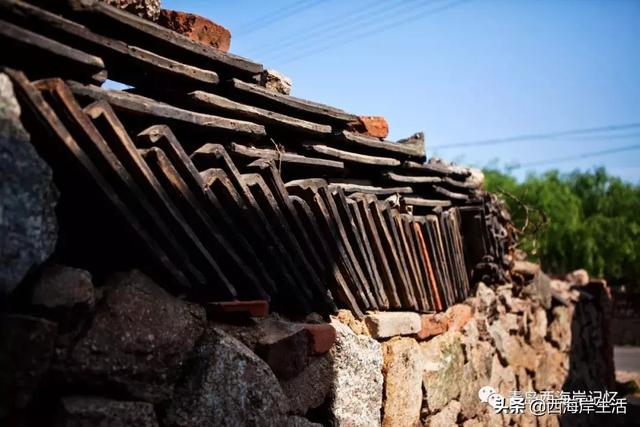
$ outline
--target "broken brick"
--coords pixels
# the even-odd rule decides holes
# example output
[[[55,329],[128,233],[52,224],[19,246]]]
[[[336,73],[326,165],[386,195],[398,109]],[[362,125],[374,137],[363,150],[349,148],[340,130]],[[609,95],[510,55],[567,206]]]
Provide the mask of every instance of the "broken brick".
[[[209,45],[225,52],[229,50],[231,38],[229,30],[222,26],[213,22],[208,19],[198,15],[190,13],[163,9],[160,13],[158,20],[159,24],[165,27],[206,45]]]
[[[304,328],[310,333],[312,341],[312,349],[315,354],[322,354],[328,352],[332,347],[335,342],[337,334],[335,328],[329,324],[304,324]]]
[[[449,330],[460,331],[473,316],[473,309],[471,306],[464,304],[455,304],[447,309],[446,313],[449,323]]]
[[[418,340],[424,340],[433,336],[441,334],[447,331],[449,327],[449,317],[442,313],[435,314],[421,314],[421,321],[422,327],[420,331],[415,335]]]
[[[381,116],[358,116],[358,121],[351,124],[351,130],[358,133],[374,137],[383,139],[387,137],[389,132],[388,124],[385,118]]]
[[[209,319],[213,318],[219,320],[224,320],[230,318],[244,317],[245,318],[252,317],[263,318],[268,316],[269,312],[269,303],[265,300],[251,300],[249,301],[229,301],[209,303],[205,306]]]

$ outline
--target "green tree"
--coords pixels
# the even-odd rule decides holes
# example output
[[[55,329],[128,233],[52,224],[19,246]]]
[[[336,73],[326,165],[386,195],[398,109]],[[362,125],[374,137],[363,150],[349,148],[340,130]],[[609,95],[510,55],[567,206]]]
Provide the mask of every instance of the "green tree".
[[[586,268],[593,276],[603,276],[613,282],[623,283],[640,292],[640,220],[638,216],[640,209],[640,186],[629,184],[607,174],[603,167],[592,171],[561,174],[557,171],[550,171],[539,175],[531,174],[521,183],[508,174],[494,169],[485,171],[487,190],[503,194],[503,198],[509,206],[516,226],[522,227],[528,217],[530,225],[523,236],[519,247],[529,253],[532,258],[540,262],[545,270],[554,273],[563,273],[579,268]],[[545,217],[547,223],[535,233],[531,233],[531,223],[540,223]],[[531,209],[523,209],[524,204]]]

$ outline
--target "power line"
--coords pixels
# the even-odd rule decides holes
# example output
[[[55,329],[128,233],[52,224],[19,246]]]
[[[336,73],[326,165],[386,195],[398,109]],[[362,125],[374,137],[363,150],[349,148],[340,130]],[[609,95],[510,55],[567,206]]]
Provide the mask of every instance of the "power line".
[[[492,145],[515,142],[535,140],[558,139],[559,137],[574,136],[597,133],[617,131],[621,130],[632,129],[640,127],[640,123],[629,123],[631,124],[615,125],[571,130],[546,133],[528,134],[509,137],[489,139],[439,145],[432,147],[438,149],[463,147]]]
[[[329,49],[345,45],[372,34],[376,34],[404,23],[408,16],[408,22],[421,18],[423,14],[416,13],[430,7],[436,2],[445,2],[449,0],[422,0],[415,6],[412,1],[400,3],[400,8],[396,9],[384,10],[382,14],[377,14],[371,19],[366,15],[362,21],[350,22],[331,33],[322,35],[315,40],[301,40],[304,45],[304,50],[289,49],[288,51],[275,55],[272,60],[284,64],[295,61],[304,57]],[[428,10],[426,15],[431,14],[431,10]],[[400,19],[393,21],[394,17]]]
[[[568,156],[555,158],[517,164],[511,167],[511,169],[517,169],[527,167],[544,165],[558,163],[567,161],[593,157],[621,152],[637,150],[640,149],[640,144],[635,144],[626,146],[590,152],[577,155]]]
[[[265,14],[243,24],[236,29],[234,29],[233,35],[236,37],[242,37],[263,29],[281,20],[301,13],[309,9],[314,7],[328,0],[303,0],[299,2],[294,2],[284,6],[281,8],[266,14]]]
[[[327,37],[328,33],[339,34],[341,29],[358,26],[367,25],[371,19],[380,15],[384,15],[388,14],[399,7],[405,10],[413,3],[425,0],[394,0],[377,2],[371,7],[367,8],[359,7],[327,19],[323,24],[311,26],[305,29],[283,37],[279,39],[258,47],[249,51],[255,56],[259,56],[263,54],[278,54],[287,51],[296,46],[307,44],[315,38],[321,40]]]
[[[398,20],[388,24],[376,27],[366,31],[352,35],[345,33],[343,39],[332,39],[326,44],[316,48],[301,52],[297,54],[284,59],[280,61],[281,65],[299,60],[303,58],[326,50],[335,47],[337,43],[343,46],[374,34],[379,34],[395,27],[413,22],[444,11],[474,0],[458,0],[438,8],[428,10],[423,13],[415,14],[404,19]]]

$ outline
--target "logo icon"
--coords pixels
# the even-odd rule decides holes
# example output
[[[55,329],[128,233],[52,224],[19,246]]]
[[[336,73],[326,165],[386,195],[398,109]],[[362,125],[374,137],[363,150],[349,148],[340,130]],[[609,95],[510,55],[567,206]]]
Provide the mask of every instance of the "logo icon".
[[[478,392],[478,396],[482,402],[488,403],[493,409],[504,408],[505,401],[504,397],[497,393],[497,392],[493,387],[489,386],[483,386]]]

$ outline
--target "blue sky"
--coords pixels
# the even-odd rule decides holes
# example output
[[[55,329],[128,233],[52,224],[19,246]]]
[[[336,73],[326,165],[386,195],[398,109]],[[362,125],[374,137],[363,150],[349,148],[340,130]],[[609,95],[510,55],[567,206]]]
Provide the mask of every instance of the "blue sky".
[[[163,7],[201,14],[229,28],[232,33],[231,51],[276,69],[293,78],[293,95],[333,105],[357,114],[386,116],[392,140],[423,130],[426,134],[428,156],[436,155],[456,162],[480,166],[536,162],[640,143],[640,128],[615,134],[515,142],[501,145],[440,149],[437,145],[640,122],[640,0],[479,0],[455,2],[451,0],[393,0],[377,1],[303,0],[215,2],[200,0],[163,0]],[[521,178],[528,170],[541,171],[552,168],[568,171],[604,165],[609,172],[636,183],[640,182],[640,149],[513,170]]]

